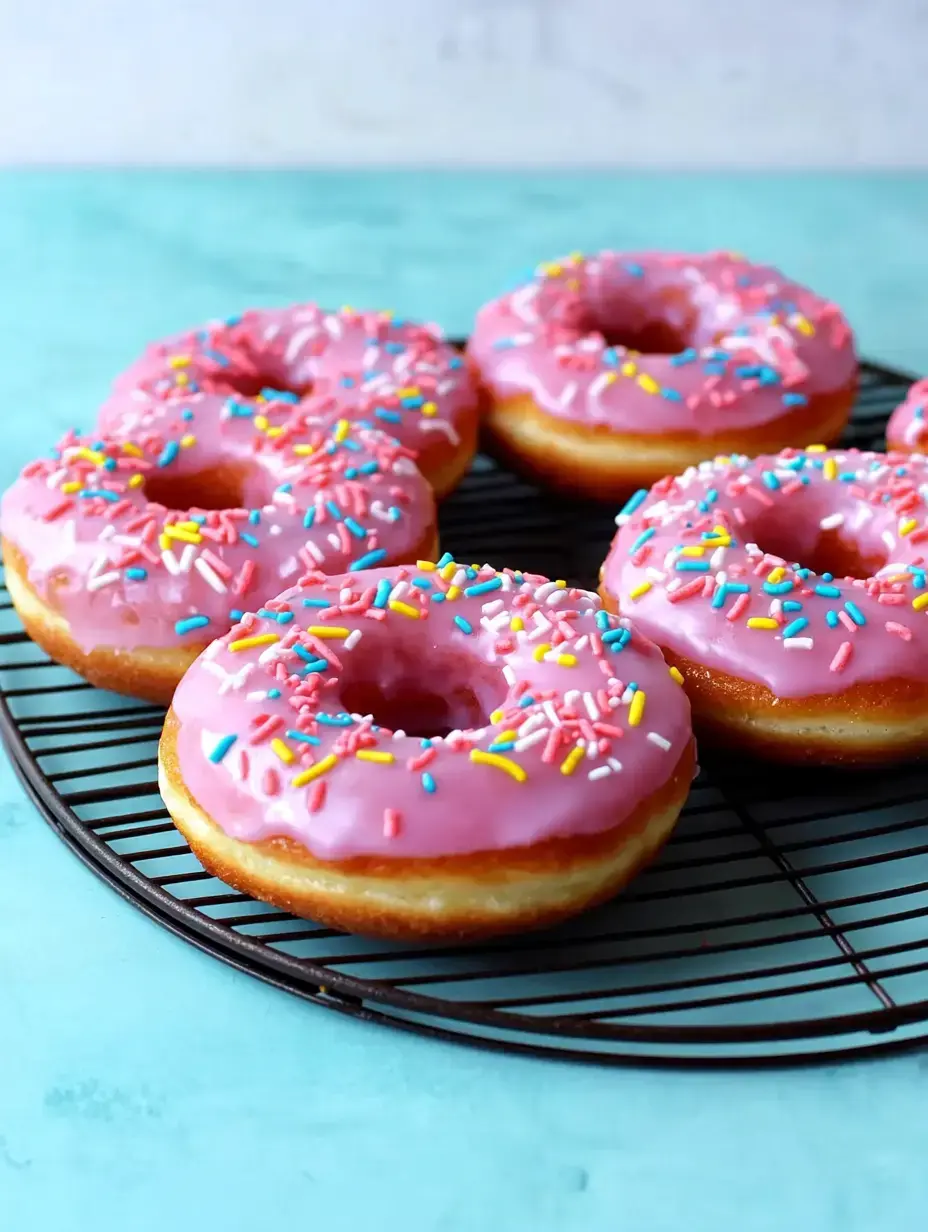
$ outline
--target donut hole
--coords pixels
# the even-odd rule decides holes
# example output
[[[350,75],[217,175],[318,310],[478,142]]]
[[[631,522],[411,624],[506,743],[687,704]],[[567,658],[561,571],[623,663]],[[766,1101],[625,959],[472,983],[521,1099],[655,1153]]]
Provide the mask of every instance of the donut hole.
[[[590,287],[583,308],[583,328],[602,334],[608,346],[623,348],[643,354],[675,355],[704,340],[699,337],[699,315],[686,288],[672,287],[642,289],[639,293],[626,287],[620,292],[608,283],[599,283]]]
[[[752,521],[750,536],[762,551],[796,565],[809,569],[816,575],[830,574],[834,577],[864,579],[871,577],[887,564],[888,559],[883,542],[869,540],[862,534],[852,536],[842,533],[841,528],[821,528],[820,518],[796,516],[787,521],[780,517],[760,518]]]
[[[259,502],[247,500],[248,475],[245,468],[224,465],[199,470],[188,474],[174,472],[169,469],[156,470],[147,474],[144,483],[144,494],[148,500],[174,511],[240,509]]]
[[[594,327],[602,334],[608,346],[624,348],[643,354],[676,355],[686,350],[689,344],[688,335],[668,321],[653,319],[626,327],[621,324]]]
[[[483,727],[508,690],[498,668],[448,649],[431,648],[427,654],[417,654],[414,649],[386,645],[378,638],[368,636],[361,641],[346,659],[346,674],[342,679],[339,690],[341,705],[348,713],[372,717],[377,726],[422,738],[445,737],[452,731]]]
[[[294,395],[302,399],[309,395],[313,388],[312,382],[298,384],[288,377],[284,377],[279,371],[266,369],[262,370],[231,371],[225,372],[216,382],[229,392],[245,398],[257,398],[265,389]]]

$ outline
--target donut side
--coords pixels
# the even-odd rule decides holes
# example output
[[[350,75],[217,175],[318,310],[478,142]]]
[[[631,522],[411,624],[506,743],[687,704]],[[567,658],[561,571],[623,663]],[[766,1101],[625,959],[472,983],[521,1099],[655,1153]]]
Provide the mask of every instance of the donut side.
[[[548,839],[535,845],[437,858],[399,859],[357,857],[341,861],[319,861],[298,841],[284,836],[250,843],[229,837],[186,788],[177,756],[178,720],[170,710],[159,747],[159,787],[172,818],[205,868],[228,885],[297,915],[350,932],[396,940],[472,940],[550,926],[613,896],[653,859],[671,833],[686,798],[695,769],[695,747],[690,740],[669,777],[630,814],[618,808],[621,822],[596,834]]]

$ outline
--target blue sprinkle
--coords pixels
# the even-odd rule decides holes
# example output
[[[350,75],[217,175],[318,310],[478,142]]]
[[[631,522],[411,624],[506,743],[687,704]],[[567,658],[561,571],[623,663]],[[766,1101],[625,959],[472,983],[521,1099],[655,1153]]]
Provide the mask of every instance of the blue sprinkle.
[[[412,580],[412,585],[417,588],[426,591],[431,590],[432,584],[428,578],[417,578]]]
[[[636,539],[629,550],[629,555],[634,556],[656,533],[656,528],[650,527],[641,533]]]
[[[506,740],[508,741],[497,742],[492,744],[488,747],[488,751],[492,753],[498,753],[507,751],[512,749],[515,744],[515,740]]]
[[[698,357],[697,351],[693,348],[687,348],[678,354],[671,357],[669,362],[674,366],[682,366],[694,362]]]
[[[683,395],[678,391],[674,389],[666,387],[662,387],[660,391],[660,396],[669,401],[678,402],[683,402]]]
[[[268,401],[275,401],[287,403],[297,403],[299,399],[298,395],[288,391],[268,387],[261,390],[261,396]]]
[[[301,601],[304,607],[315,608],[325,608],[331,606],[330,601],[326,599],[314,598],[305,598]]]
[[[392,588],[391,583],[388,579],[382,578],[378,584],[372,606],[376,608],[384,608],[388,600]]]
[[[87,489],[83,489],[77,494],[82,498],[101,498],[111,503],[115,503],[120,499],[116,494],[105,490]]]
[[[231,622],[235,623],[239,622],[244,614],[243,610],[239,609],[231,609],[229,613],[229,618]]]
[[[221,762],[237,739],[237,735],[231,734],[220,738],[212,750],[209,755],[209,759],[212,763],[217,764]]]
[[[299,675],[303,675],[319,673],[326,670],[329,666],[328,662],[324,659],[318,658],[307,663],[305,667],[298,672]]]
[[[830,598],[841,598],[841,592],[839,588],[834,586],[820,584],[815,587],[815,593],[821,597]]]
[[[191,516],[189,520],[193,521],[195,523],[199,526],[205,525],[207,519],[206,519],[205,515],[197,514]]]
[[[352,725],[353,721],[350,716],[346,714],[336,715],[330,715],[323,713],[317,713],[316,720],[324,725],[331,726],[346,727]]]
[[[175,623],[175,632],[179,635],[183,635],[187,633],[204,627],[209,624],[209,618],[204,615],[195,615],[190,617],[180,620]]]
[[[617,351],[611,347],[607,347],[603,352],[602,358],[604,363],[608,366],[617,366],[619,362],[619,356]]]
[[[454,618],[454,622],[464,633],[469,635],[473,633],[473,627],[463,616],[457,615]]]
[[[181,417],[184,421],[189,422],[194,419],[194,414],[192,410],[188,409],[184,409],[181,413]]]
[[[620,511],[619,517],[628,517],[638,509],[648,497],[648,489],[641,488],[632,495]]]
[[[315,506],[311,506],[306,512],[303,521],[303,529],[310,529],[313,525],[315,517]]]
[[[808,619],[803,617],[799,617],[783,628],[782,635],[784,639],[796,637],[801,631],[807,627],[809,623]]]
[[[281,695],[281,691],[276,688],[270,688],[267,693],[267,697],[270,699],[278,699]]]
[[[330,500],[325,503],[325,506],[330,515],[337,521],[341,521],[343,517],[342,511],[334,501]]]
[[[353,378],[349,376],[342,376],[340,379],[340,383],[342,387],[348,388],[352,388],[355,383]]]
[[[502,579],[497,576],[480,583],[476,583],[465,588],[463,594],[467,597],[473,597],[489,593],[502,587]]]
[[[441,568],[448,564],[453,563],[453,557],[449,552],[445,552],[438,561],[436,567],[440,569]]]
[[[829,610],[826,613],[826,621],[830,628],[836,628],[840,622],[836,612]]]
[[[770,595],[780,595],[789,593],[794,588],[794,584],[791,580],[787,579],[777,583],[764,582],[763,587],[764,592]]]
[[[847,612],[856,625],[861,626],[866,625],[866,618],[856,604],[852,600],[847,600],[844,605]]]
[[[614,643],[618,642],[624,645],[630,637],[630,631],[623,628],[609,630],[603,634],[602,639],[603,643],[610,646]]]
[[[710,563],[707,561],[685,558],[677,560],[674,567],[678,571],[708,573],[710,569]]]
[[[294,730],[287,730],[285,733],[287,737],[298,742],[317,746],[321,743],[320,738]]]
[[[431,597],[431,602],[438,603],[446,601],[446,595],[441,592],[435,592]]]
[[[116,469],[117,462],[115,458],[108,457],[103,464],[104,469],[108,471],[112,471]]]
[[[402,422],[402,415],[397,412],[383,408],[376,408],[374,412],[375,417],[387,422],[396,423]]]
[[[430,794],[436,792],[436,786],[434,778],[428,771],[424,771],[421,776],[422,787]]]
[[[259,543],[258,539],[249,533],[240,530],[239,536],[245,543],[254,548],[259,548]]]
[[[375,473],[379,470],[379,466],[377,462],[372,460],[364,464],[358,468],[360,474],[369,475]]]
[[[780,483],[776,475],[772,471],[766,470],[762,472],[762,480],[767,488],[773,490],[778,490],[780,487]]]
[[[169,441],[165,446],[157,461],[158,467],[165,467],[171,464],[178,456],[180,449],[178,441]]]
[[[610,629],[610,620],[609,613],[601,609],[595,612],[595,622],[599,630],[606,631]]]
[[[133,567],[126,570],[126,577],[133,581],[144,581],[147,577],[147,571],[143,568]]]
[[[354,537],[361,538],[366,538],[367,532],[356,520],[349,516],[345,516],[344,523],[348,530]]]
[[[254,509],[249,512],[248,518],[250,525],[258,525],[260,522],[260,510]],[[278,490],[284,490],[283,488]]]
[[[645,272],[643,267],[639,264],[634,262],[623,262],[623,267],[628,273],[634,277],[643,277]]]
[[[349,571],[362,570],[373,568],[386,558],[387,554],[386,549],[375,549],[361,556],[349,565]]]
[[[785,600],[782,605],[784,612],[794,612],[802,610],[803,606],[802,602],[794,600]]]
[[[785,407],[802,406],[807,405],[808,399],[804,395],[796,393],[786,393],[782,395],[782,403]]]

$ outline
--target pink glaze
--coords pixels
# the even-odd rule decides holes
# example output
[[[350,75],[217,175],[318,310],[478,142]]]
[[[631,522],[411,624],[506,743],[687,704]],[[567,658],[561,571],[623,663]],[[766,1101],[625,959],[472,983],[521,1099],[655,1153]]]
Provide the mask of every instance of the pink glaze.
[[[735,677],[765,685],[779,698],[843,692],[858,683],[901,678],[928,679],[928,589],[925,570],[928,553],[928,520],[925,501],[928,458],[849,451],[820,451],[811,449],[751,460],[739,457],[710,461],[633,496],[617,519],[619,527],[604,566],[603,583],[644,633],[668,650]],[[886,561],[870,579],[837,579],[788,563],[827,549],[829,537],[855,547],[863,558]],[[762,550],[779,544],[786,558]]]
[[[202,654],[182,681],[172,703],[180,724],[178,752],[184,782],[200,805],[229,835],[249,842],[283,834],[297,840],[318,858],[338,860],[356,856],[434,857],[517,847],[552,838],[593,833],[615,826],[669,779],[691,737],[689,703],[655,647],[602,609],[598,596],[530,575],[461,566],[444,556],[437,566],[375,570],[337,578],[309,577],[267,605],[289,622],[251,615]],[[364,689],[366,698],[393,730],[352,707]],[[430,738],[413,732],[446,731]]]
[[[313,413],[364,420],[368,425],[388,432],[408,448],[420,452],[440,438],[454,448],[459,442],[463,422],[474,415],[477,397],[469,368],[454,348],[444,341],[438,328],[401,321],[387,312],[358,312],[346,307],[330,313],[313,304],[301,304],[282,309],[250,310],[237,317],[216,321],[152,345],[114,382],[112,393],[99,412],[98,427],[103,433],[134,433],[175,418],[194,392],[206,395],[200,404],[201,432],[206,432],[210,417],[218,423],[228,399],[259,414],[263,387],[274,397],[298,400],[311,392]]]
[[[729,253],[692,255],[602,252],[541,265],[531,281],[480,309],[468,351],[492,393],[499,399],[527,393],[549,415],[638,434],[690,432],[707,436],[772,422],[817,397],[845,389],[855,382],[856,364],[852,333],[840,309],[777,272]],[[656,322],[685,340],[688,349],[676,354],[639,354],[621,345],[608,345],[603,333],[634,338]]]
[[[928,379],[923,379],[913,384],[910,388],[905,400],[893,413],[887,425],[887,444],[890,449],[923,452],[928,448],[928,422],[925,417],[928,413]]]
[[[335,425],[314,421],[284,402],[265,405],[267,431],[257,432],[251,418],[224,417],[209,434],[164,435],[153,431],[129,441],[65,436],[52,458],[33,461],[1,499],[2,534],[26,557],[30,584],[46,600],[54,586],[53,605],[67,619],[72,636],[86,652],[99,645],[126,648],[203,644],[226,630],[248,609],[311,569],[339,573],[352,566],[393,562],[415,555],[435,518],[431,491],[404,449],[384,434],[342,421]],[[205,511],[168,509],[148,498],[145,487],[180,479],[197,491],[196,476],[210,468],[232,464],[242,466],[241,508]]]

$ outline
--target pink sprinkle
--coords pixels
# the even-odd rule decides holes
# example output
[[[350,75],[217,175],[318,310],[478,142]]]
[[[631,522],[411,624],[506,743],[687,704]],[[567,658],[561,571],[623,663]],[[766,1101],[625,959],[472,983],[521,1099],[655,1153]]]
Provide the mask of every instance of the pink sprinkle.
[[[388,838],[393,838],[397,836],[399,832],[401,821],[401,815],[397,810],[390,808],[384,809],[383,832],[384,836]]]
[[[249,743],[253,745],[261,743],[270,736],[283,725],[284,721],[280,715],[272,715],[268,716],[259,716],[260,721],[259,725],[251,735]]]
[[[856,632],[856,626],[848,614],[844,611],[840,611],[838,614],[838,618],[841,623],[848,631],[852,633]]]
[[[437,756],[437,752],[434,747],[430,747],[417,756],[408,760],[407,765],[408,769],[412,771],[419,771],[429,764]]]
[[[851,642],[842,643],[830,664],[830,670],[834,672],[840,672],[844,669],[852,654],[853,648]]]
[[[559,730],[555,728],[549,734],[542,755],[542,761],[548,764],[552,763],[560,741],[560,735]]]
[[[750,602],[750,593],[741,593],[732,605],[732,606],[726,614],[726,619],[731,622],[737,621],[747,608]]]
[[[323,805],[325,800],[327,790],[327,786],[325,782],[321,780],[317,780],[311,787],[307,799],[307,807],[310,812],[314,813],[319,811]]]
[[[696,578],[678,589],[673,591],[667,591],[666,596],[669,602],[676,603],[694,596],[701,592],[703,587],[703,578]]]
[[[913,635],[911,629],[906,625],[893,621],[887,621],[884,626],[887,631],[896,634],[901,637],[906,641],[910,641]]]
[[[250,587],[256,571],[256,566],[254,561],[249,558],[244,563],[235,582],[232,587],[233,592],[240,595],[244,595]]]
[[[280,789],[280,781],[279,776],[276,770],[269,767],[263,772],[261,783],[262,791],[267,795],[272,796],[278,794]]]
[[[55,519],[72,507],[74,505],[74,501],[71,497],[67,497],[45,512],[42,519],[47,522]]]

